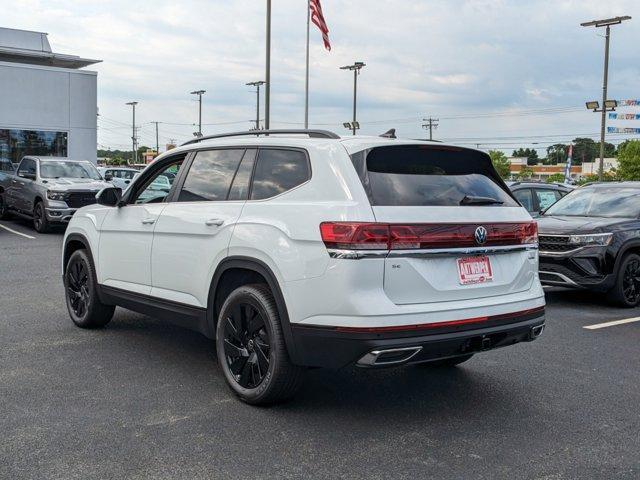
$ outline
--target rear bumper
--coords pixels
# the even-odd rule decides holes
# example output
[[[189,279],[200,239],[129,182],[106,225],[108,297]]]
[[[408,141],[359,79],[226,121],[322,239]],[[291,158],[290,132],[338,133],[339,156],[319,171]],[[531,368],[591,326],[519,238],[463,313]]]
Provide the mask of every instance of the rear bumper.
[[[370,329],[312,327],[292,325],[292,334],[296,347],[298,363],[306,366],[332,368],[339,368],[351,365],[370,367],[386,367],[404,364],[425,362],[474,353],[515,344],[524,341],[531,341],[541,334],[545,322],[544,307],[511,314],[430,325],[419,325],[405,328],[401,327]]]

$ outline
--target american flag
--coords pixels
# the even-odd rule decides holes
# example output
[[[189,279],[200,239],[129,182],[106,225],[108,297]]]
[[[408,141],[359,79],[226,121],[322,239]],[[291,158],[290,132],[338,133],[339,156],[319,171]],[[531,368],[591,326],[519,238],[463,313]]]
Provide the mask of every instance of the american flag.
[[[311,21],[318,27],[322,34],[325,48],[329,51],[331,51],[331,46],[328,34],[329,30],[323,15],[320,0],[309,0],[309,7],[311,11]]]

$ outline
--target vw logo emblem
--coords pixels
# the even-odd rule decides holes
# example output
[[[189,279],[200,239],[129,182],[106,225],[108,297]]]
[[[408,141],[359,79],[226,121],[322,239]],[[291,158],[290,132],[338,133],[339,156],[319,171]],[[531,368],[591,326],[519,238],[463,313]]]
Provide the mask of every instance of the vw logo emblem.
[[[483,245],[487,240],[487,235],[488,233],[485,227],[481,226],[480,226],[476,228],[474,236],[475,236],[476,243],[479,245]]]

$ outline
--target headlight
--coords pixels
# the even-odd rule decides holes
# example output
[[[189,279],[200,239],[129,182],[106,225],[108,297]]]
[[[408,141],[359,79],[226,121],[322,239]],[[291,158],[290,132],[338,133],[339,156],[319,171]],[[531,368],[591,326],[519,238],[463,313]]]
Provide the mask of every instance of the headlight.
[[[66,194],[66,192],[48,191],[47,194],[47,198],[50,200],[64,200],[64,198]]]
[[[613,235],[612,233],[603,233],[601,234],[572,235],[569,238],[569,243],[575,245],[580,245],[587,246],[585,245],[605,246],[609,245],[612,241]]]

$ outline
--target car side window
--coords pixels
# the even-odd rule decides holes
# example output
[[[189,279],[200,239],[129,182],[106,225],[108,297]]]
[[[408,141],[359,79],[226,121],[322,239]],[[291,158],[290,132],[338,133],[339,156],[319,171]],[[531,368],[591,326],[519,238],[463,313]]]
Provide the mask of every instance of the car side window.
[[[157,172],[152,177],[148,178],[141,188],[139,189],[137,194],[129,203],[141,204],[148,203],[161,203],[165,201],[171,190],[172,184],[166,174],[177,173],[185,158],[180,158],[180,159]]]
[[[252,183],[251,200],[257,200],[270,198],[295,188],[310,179],[311,173],[309,162],[305,153],[298,150],[274,149],[260,149]]]
[[[222,201],[226,200],[234,177],[245,152],[245,149],[216,149],[218,150],[199,151],[192,162],[177,200],[179,202],[210,201]]]
[[[530,189],[526,188],[525,189],[517,190],[513,192],[515,197],[518,201],[527,211],[532,212],[534,211],[534,207],[532,193]]]
[[[30,159],[23,159],[20,164],[18,171],[20,173],[27,173],[35,175],[36,173],[36,163],[34,160]]]
[[[560,192],[554,190],[546,189],[536,189],[535,192],[537,197],[539,208],[540,210],[544,210],[553,204],[561,198]]]

